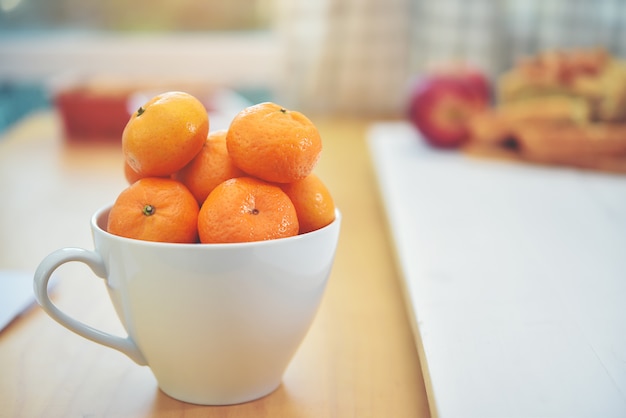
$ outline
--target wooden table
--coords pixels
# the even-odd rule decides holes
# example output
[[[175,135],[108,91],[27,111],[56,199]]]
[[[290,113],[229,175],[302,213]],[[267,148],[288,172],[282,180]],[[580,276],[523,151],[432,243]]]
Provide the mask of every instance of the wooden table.
[[[147,367],[138,366],[122,354],[86,340],[61,327],[36,306],[11,323],[0,335],[0,417],[68,417],[83,416],[144,417],[207,417],[428,417],[429,413],[422,373],[402,295],[364,136],[367,123],[357,121],[322,121],[317,121],[324,141],[324,151],[316,172],[325,180],[345,218],[335,264],[322,305],[311,329],[285,374],[282,385],[273,393],[260,400],[240,405],[216,407],[191,405],[174,400],[159,391],[154,378]],[[126,185],[122,172],[122,158],[119,144],[70,145],[64,140],[58,117],[51,111],[30,116],[6,132],[0,140],[0,269],[18,269],[32,272],[44,256],[58,248],[72,246],[93,249],[89,227],[90,216],[98,208],[111,202]],[[70,263],[57,270],[59,280],[53,291],[54,302],[68,313],[101,330],[123,334],[102,282],[80,263]]]

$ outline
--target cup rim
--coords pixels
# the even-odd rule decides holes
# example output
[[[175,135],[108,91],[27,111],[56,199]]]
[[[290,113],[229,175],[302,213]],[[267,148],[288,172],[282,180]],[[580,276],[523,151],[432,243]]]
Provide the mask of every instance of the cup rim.
[[[92,216],[90,224],[93,230],[111,239],[122,242],[139,243],[143,245],[162,247],[169,246],[174,246],[177,248],[189,247],[196,248],[232,248],[236,247],[265,246],[291,241],[297,241],[304,240],[315,235],[319,235],[330,229],[340,225],[342,218],[342,213],[336,206],[335,211],[335,219],[329,224],[319,229],[306,233],[288,237],[257,241],[226,243],[179,243],[151,241],[129,238],[113,234],[107,231],[106,228],[99,224],[106,221],[108,214],[114,203],[110,203],[98,209]]]

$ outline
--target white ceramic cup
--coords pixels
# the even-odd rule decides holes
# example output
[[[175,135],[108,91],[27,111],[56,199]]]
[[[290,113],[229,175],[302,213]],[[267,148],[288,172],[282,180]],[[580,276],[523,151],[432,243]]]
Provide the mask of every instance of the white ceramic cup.
[[[337,211],[335,221],[322,229],[294,237],[249,243],[223,244],[181,244],[159,243],[124,238],[105,232],[110,207],[106,207],[93,214],[91,226],[95,247],[94,251],[77,248],[63,248],[48,255],[41,263],[35,273],[34,288],[37,301],[52,318],[79,335],[122,352],[139,364],[149,366],[163,392],[176,399],[192,403],[210,405],[234,404],[253,400],[269,394],[280,385],[284,372],[308,330],[319,306],[332,266],[339,237],[341,214]],[[86,263],[96,275],[105,279],[110,298],[128,335],[125,339],[97,330],[65,314],[52,303],[48,294],[48,281],[56,268],[70,260]]]

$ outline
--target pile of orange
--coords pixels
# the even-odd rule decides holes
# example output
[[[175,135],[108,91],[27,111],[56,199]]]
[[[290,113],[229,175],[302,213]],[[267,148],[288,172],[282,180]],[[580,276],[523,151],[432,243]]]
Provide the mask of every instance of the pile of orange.
[[[124,155],[124,174],[130,185],[120,193],[109,213],[107,229],[110,233],[134,239],[178,243],[225,243],[259,241],[287,237],[314,231],[331,223],[335,218],[334,202],[326,186],[313,172],[322,151],[321,137],[315,125],[304,115],[269,102],[257,104],[244,109],[235,116],[227,130],[210,131],[208,112],[196,97],[183,92],[167,92],[152,98],[131,116],[122,135],[122,147]]]

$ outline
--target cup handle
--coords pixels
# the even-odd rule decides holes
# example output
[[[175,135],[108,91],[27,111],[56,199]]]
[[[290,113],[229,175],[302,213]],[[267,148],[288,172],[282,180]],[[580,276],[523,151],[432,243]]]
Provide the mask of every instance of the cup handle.
[[[79,335],[92,341],[117,350],[125,354],[139,365],[147,365],[147,362],[135,343],[130,337],[124,338],[101,331],[83,323],[69,316],[56,307],[49,298],[48,289],[48,283],[52,274],[58,267],[67,262],[76,261],[84,263],[99,277],[106,278],[107,272],[103,261],[98,253],[78,248],[64,248],[55,251],[43,259],[36,271],[34,277],[34,293],[38,302],[49,316],[65,327]]]

